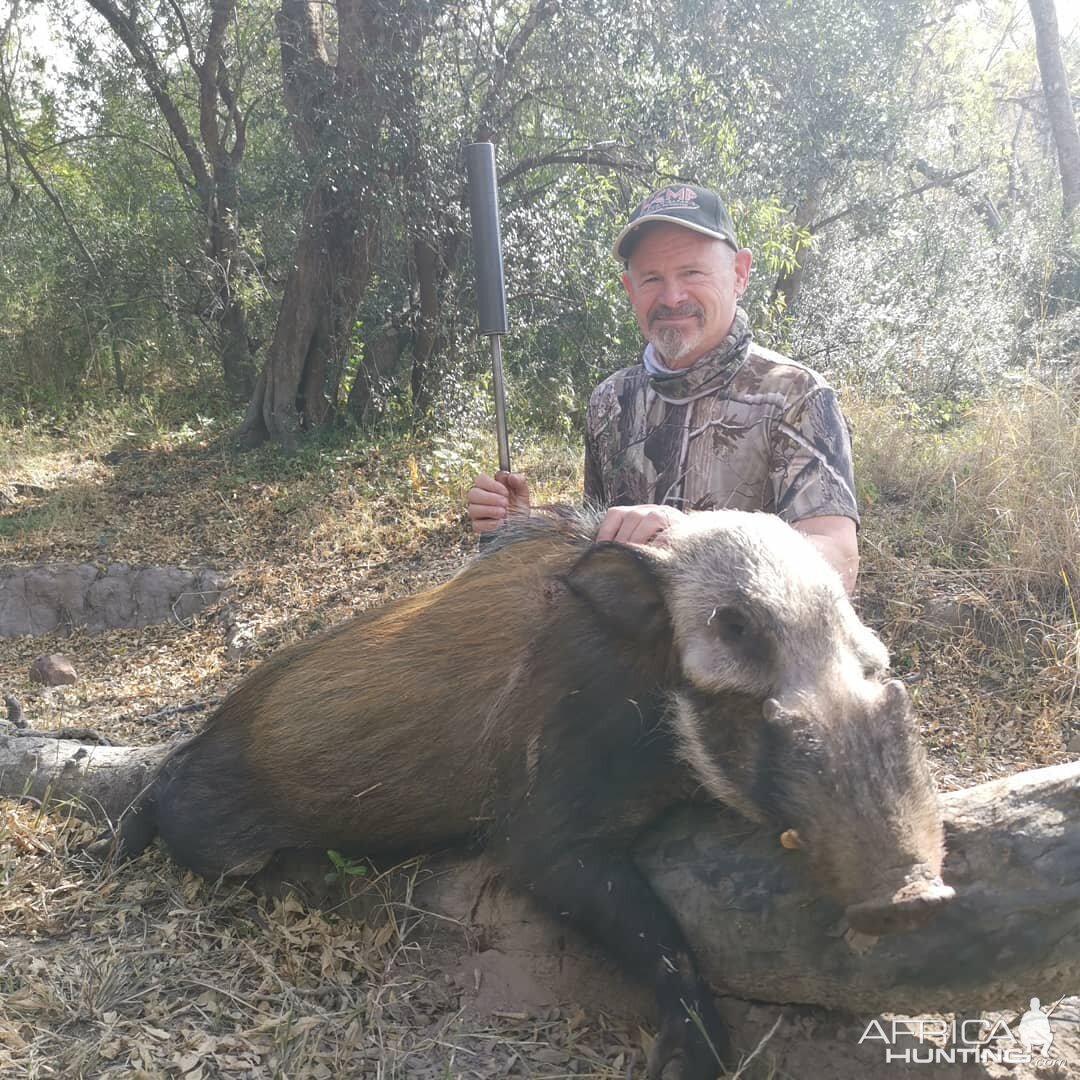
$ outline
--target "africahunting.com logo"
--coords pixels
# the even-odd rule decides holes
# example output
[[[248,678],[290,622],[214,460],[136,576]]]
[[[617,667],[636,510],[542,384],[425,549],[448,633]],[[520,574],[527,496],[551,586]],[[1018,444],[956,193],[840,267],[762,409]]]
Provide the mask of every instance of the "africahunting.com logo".
[[[1003,1019],[974,1018],[962,1019],[927,1018],[902,1020],[872,1020],[859,1038],[859,1043],[879,1043],[883,1048],[886,1062],[913,1064],[945,1064],[962,1063],[1049,1066],[1057,1060],[1052,1053],[1053,1034],[1049,1019],[1052,1009],[1043,1009],[1038,998],[1032,998],[1028,1008],[1014,1029]]]

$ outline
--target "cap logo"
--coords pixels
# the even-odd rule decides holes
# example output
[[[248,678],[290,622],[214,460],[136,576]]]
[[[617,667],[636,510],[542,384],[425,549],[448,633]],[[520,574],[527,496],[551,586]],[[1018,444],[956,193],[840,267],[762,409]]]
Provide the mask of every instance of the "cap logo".
[[[670,186],[654,193],[640,206],[637,217],[643,216],[671,209],[700,209],[697,199],[697,192],[690,186]]]

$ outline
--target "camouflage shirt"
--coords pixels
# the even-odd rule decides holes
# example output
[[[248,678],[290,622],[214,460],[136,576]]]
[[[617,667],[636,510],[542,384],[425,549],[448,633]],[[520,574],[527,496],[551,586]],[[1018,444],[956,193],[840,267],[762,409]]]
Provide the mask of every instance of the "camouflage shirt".
[[[607,505],[668,504],[684,509],[735,509],[773,512],[789,523],[814,516],[839,515],[858,521],[848,431],[833,391],[815,371],[752,343],[746,315],[739,309],[725,342],[683,371],[668,371],[649,345],[641,363],[614,373],[592,392],[586,418],[585,498]]]

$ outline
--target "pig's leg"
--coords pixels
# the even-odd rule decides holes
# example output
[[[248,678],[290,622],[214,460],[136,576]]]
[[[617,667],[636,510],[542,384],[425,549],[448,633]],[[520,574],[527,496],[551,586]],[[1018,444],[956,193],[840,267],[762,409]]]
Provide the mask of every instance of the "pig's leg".
[[[727,1034],[715,1008],[709,988],[699,976],[693,954],[676,922],[627,853],[594,842],[568,848],[544,850],[533,829],[524,829],[520,835],[508,837],[510,879],[560,916],[567,919],[607,949],[631,973],[655,986],[662,1026],[649,1060],[649,1077],[659,1078],[668,1062],[678,1062],[681,1080],[713,1080],[722,1069],[722,1061],[732,1059]]]
[[[296,838],[285,810],[266,797],[265,788],[238,755],[219,752],[213,740],[204,735],[184,746],[165,762],[148,795],[161,839],[173,860],[205,877],[247,877],[263,869],[278,849],[301,846],[304,838]]]

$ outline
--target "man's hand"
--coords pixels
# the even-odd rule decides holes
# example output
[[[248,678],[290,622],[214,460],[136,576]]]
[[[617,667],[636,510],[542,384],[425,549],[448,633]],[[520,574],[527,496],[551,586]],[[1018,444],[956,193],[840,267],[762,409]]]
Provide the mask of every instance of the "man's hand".
[[[684,516],[682,511],[670,506],[647,504],[635,506],[609,508],[596,535],[597,541],[609,540],[623,543],[666,545],[666,529],[676,519]]]
[[[529,513],[530,499],[528,483],[523,474],[514,474],[499,470],[493,477],[480,473],[467,495],[467,509],[474,533],[487,533],[499,527],[511,513]]]

